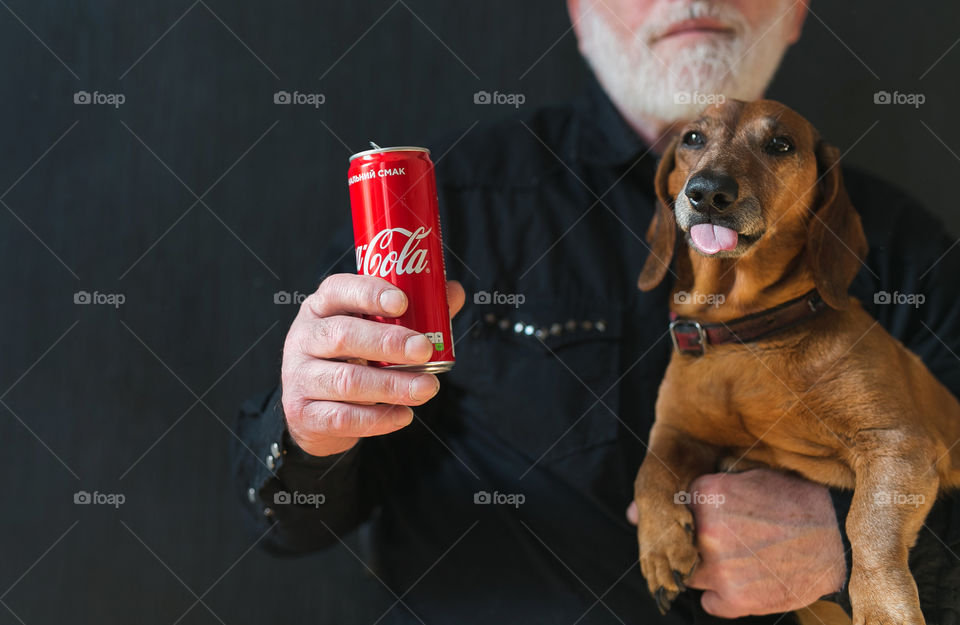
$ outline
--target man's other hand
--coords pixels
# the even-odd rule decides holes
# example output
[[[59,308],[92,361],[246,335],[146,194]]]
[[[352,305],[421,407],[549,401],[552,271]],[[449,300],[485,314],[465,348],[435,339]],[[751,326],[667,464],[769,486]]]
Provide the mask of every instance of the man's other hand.
[[[724,619],[791,611],[809,605],[824,595],[837,591],[843,584],[847,574],[841,536],[831,498],[826,487],[773,470],[755,469],[739,473],[710,474],[699,477],[690,485],[691,507],[696,527],[696,541],[701,560],[686,585],[704,591],[700,602],[707,613]],[[627,510],[628,519],[636,525],[637,513],[634,503]]]

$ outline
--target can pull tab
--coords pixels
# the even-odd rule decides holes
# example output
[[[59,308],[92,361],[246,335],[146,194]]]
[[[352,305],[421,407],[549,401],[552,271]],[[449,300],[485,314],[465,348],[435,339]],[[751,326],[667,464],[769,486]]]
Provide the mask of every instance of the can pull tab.
[[[373,149],[379,150],[382,149],[381,147],[372,141],[369,142]]]

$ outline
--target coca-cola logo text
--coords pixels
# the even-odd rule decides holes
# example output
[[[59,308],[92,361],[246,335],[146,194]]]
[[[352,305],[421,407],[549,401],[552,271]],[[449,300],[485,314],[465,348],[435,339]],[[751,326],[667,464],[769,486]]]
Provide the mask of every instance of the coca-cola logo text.
[[[357,246],[356,251],[358,272],[364,275],[378,276],[385,278],[390,275],[418,274],[428,267],[427,250],[423,242],[432,231],[421,226],[412,232],[403,228],[390,228],[382,230],[373,237],[367,245]]]

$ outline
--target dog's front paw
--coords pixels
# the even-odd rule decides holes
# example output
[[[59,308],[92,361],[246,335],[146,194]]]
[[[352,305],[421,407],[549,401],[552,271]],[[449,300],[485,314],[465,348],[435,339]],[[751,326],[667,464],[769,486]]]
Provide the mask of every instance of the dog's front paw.
[[[694,543],[694,521],[689,509],[683,504],[669,504],[656,509],[650,501],[638,501],[638,534],[641,569],[661,613],[665,614],[678,594],[686,589],[685,583],[699,562],[699,556]]]
[[[853,613],[853,625],[925,625],[925,620],[920,610],[904,606],[904,609],[890,608],[884,606],[875,605],[858,609],[854,607]]]
[[[892,567],[880,573],[867,573],[858,568],[855,560],[854,569],[850,578],[849,589],[854,625],[925,625],[913,579],[909,572]]]

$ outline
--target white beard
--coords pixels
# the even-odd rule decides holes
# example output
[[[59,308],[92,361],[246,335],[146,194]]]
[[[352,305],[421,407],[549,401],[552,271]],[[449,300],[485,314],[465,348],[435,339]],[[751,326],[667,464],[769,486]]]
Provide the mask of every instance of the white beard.
[[[609,96],[626,116],[661,126],[692,120],[719,96],[748,101],[761,98],[777,68],[788,45],[789,17],[752,27],[732,6],[699,0],[663,5],[634,33],[626,33],[622,25],[612,26],[598,3],[588,7],[592,0],[583,0],[579,6],[579,42],[581,51]],[[669,26],[689,17],[714,17],[733,27],[734,35],[719,35],[667,55],[655,53],[649,46],[654,36]]]

